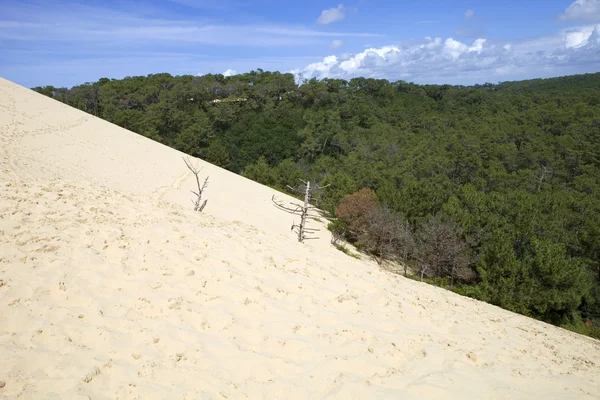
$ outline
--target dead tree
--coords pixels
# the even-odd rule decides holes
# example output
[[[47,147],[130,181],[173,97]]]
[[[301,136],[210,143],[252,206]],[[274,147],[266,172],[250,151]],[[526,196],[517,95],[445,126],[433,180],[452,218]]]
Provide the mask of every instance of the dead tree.
[[[417,247],[416,256],[417,260],[421,265],[421,278],[426,277],[430,278],[445,277],[450,278],[450,286],[454,285],[456,279],[463,281],[468,281],[473,279],[473,273],[469,266],[471,264],[472,256],[468,244],[462,237],[462,227],[451,220],[443,219],[440,214],[430,218],[422,224],[417,237]]]
[[[542,189],[541,188],[543,182],[546,178],[546,174],[549,172],[551,172],[548,167],[549,166],[544,165],[539,178],[536,192],[538,192]]]
[[[313,200],[313,191],[320,190],[324,188],[314,184],[312,187],[310,181],[306,182],[302,181],[303,184],[298,188],[293,188],[288,186],[289,189],[297,192],[301,190],[304,194],[304,200],[303,204],[292,203],[288,206],[275,198],[275,195],[272,196],[272,200],[275,206],[281,210],[300,217],[300,223],[296,224],[294,221],[290,229],[298,234],[298,241],[302,242],[307,239],[317,239],[317,237],[307,235],[315,234],[320,229],[308,228],[307,225],[307,221],[322,218],[330,220],[332,219],[325,216],[321,210],[311,205],[311,201]]]
[[[339,228],[335,227],[331,229],[331,236],[330,243],[334,245],[335,246],[339,246],[341,241],[345,236],[347,232],[347,229],[343,228],[341,229],[337,229]]]
[[[359,246],[373,255],[378,264],[383,265],[384,258],[400,259],[405,265],[409,254],[412,250],[411,246],[412,236],[408,223],[398,214],[386,207],[376,206],[376,208],[365,216],[363,226],[356,232]]]
[[[190,191],[196,195],[196,200],[191,200],[194,205],[194,211],[202,212],[207,203],[207,199],[202,202],[202,197],[204,190],[207,186],[209,177],[207,176],[202,185],[200,183],[199,176],[198,176],[202,169],[202,168],[198,169],[194,167],[190,159],[185,159],[184,157],[184,161],[189,170],[193,173],[196,179],[198,188],[198,192]]]

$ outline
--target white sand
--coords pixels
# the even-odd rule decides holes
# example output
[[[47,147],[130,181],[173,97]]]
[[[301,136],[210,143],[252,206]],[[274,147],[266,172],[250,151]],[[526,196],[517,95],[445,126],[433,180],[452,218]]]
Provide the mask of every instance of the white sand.
[[[452,398],[487,399],[575,399],[600,398],[600,342],[498,308],[380,270],[372,261],[352,259],[330,246],[327,231],[320,240],[299,245],[290,229],[293,218],[271,205],[272,190],[204,162],[203,176],[211,175],[206,197],[209,201],[203,214],[193,213],[189,190],[196,184],[178,152],[4,80],[0,80],[0,383],[1,399],[221,399],[256,398],[427,399]]]

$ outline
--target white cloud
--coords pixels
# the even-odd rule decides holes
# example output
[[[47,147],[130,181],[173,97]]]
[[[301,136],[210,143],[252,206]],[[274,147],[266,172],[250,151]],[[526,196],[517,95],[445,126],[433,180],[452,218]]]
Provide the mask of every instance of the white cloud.
[[[569,6],[561,16],[561,19],[565,21],[572,20],[596,21],[600,21],[600,0],[576,0]]]
[[[222,73],[226,77],[232,76],[237,74],[237,71],[232,69],[228,69]]]
[[[319,24],[329,24],[344,19],[346,14],[346,10],[343,4],[339,4],[337,8],[334,8],[323,10],[320,15],[316,21]]]
[[[457,60],[462,54],[471,52],[482,53],[483,45],[486,41],[485,39],[478,39],[474,42],[472,46],[468,46],[465,44],[453,39],[454,38],[449,38],[444,42],[443,53],[445,54],[453,60]]]
[[[329,46],[330,49],[336,49],[341,48],[344,44],[345,43],[341,40],[336,39],[332,41]]]
[[[464,13],[465,18],[468,20],[470,20],[474,15],[474,11],[470,9],[468,10]]]
[[[528,42],[494,44],[481,37],[467,44],[450,37],[446,39],[426,37],[422,42],[405,45],[391,45],[378,48],[369,48],[359,53],[343,57],[329,56],[320,61],[290,72],[296,74],[301,74],[306,78],[336,78],[349,79],[360,76],[395,80],[399,79],[419,82],[459,84],[514,79],[522,79],[547,75],[568,73],[589,72],[600,69],[600,59],[598,55],[600,48],[600,24],[561,31],[557,35]]]
[[[566,48],[579,48],[588,45],[595,40],[598,41],[598,35],[600,31],[600,25],[595,26],[587,26],[576,29],[566,31],[564,39],[564,43]]]

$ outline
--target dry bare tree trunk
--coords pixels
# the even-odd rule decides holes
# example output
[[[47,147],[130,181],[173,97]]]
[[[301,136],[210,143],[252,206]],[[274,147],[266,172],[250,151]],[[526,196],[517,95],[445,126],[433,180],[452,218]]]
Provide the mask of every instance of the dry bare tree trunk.
[[[196,195],[196,201],[192,200],[194,207],[194,211],[202,212],[207,203],[207,200],[201,203],[202,197],[204,190],[207,186],[209,177],[207,176],[202,185],[200,183],[199,176],[198,176],[201,170],[194,167],[190,159],[185,159],[184,157],[184,161],[186,165],[194,175],[196,179],[198,188],[198,192],[190,191]]]
[[[420,279],[422,283],[424,277],[425,271],[426,271],[428,267],[426,266],[422,266],[420,273]]]
[[[543,169],[540,176],[536,192],[538,192],[541,190],[541,186],[546,177],[548,170],[547,166],[543,166]]]
[[[301,217],[301,220],[298,232],[298,241],[301,243],[304,237],[304,232],[306,224],[306,220],[308,208],[308,204],[310,195],[310,181],[308,181],[306,185],[305,195],[304,200]]]
[[[276,207],[288,213],[300,216],[301,220],[299,225],[292,224],[292,230],[297,229],[298,231],[298,241],[302,242],[306,239],[317,239],[317,237],[307,237],[305,233],[314,233],[319,231],[319,229],[306,228],[307,223],[309,219],[314,220],[318,218],[324,218],[329,220],[333,219],[322,215],[323,212],[312,206],[310,203],[312,192],[315,188],[310,186],[310,181],[306,182],[303,182],[305,186],[304,193],[304,202],[302,205],[293,203],[290,203],[294,208],[285,205],[276,199],[274,195],[272,197],[272,201]],[[316,185],[316,189],[323,189],[317,185]],[[297,190],[295,189],[287,186],[292,190]]]

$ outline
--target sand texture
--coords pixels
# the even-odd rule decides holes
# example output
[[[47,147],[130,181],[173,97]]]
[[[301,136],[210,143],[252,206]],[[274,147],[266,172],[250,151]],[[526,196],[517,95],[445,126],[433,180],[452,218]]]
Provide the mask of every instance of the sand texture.
[[[381,270],[372,260],[356,260],[331,247],[327,231],[320,240],[299,244],[290,229],[293,217],[276,209],[270,201],[273,190],[196,159],[210,179],[205,196],[209,203],[202,215],[191,210],[195,180],[181,159],[181,153],[0,78],[0,399],[417,399],[600,399],[600,342],[513,313]]]

